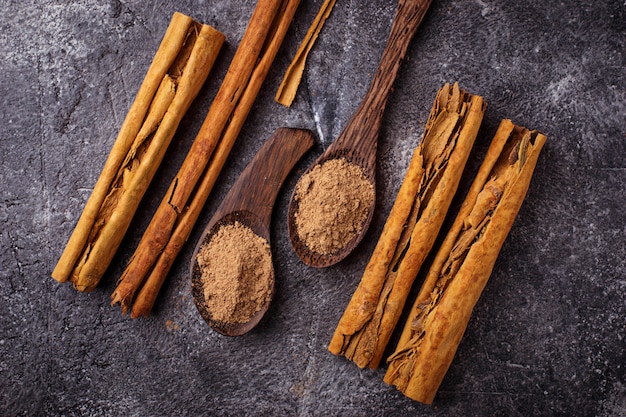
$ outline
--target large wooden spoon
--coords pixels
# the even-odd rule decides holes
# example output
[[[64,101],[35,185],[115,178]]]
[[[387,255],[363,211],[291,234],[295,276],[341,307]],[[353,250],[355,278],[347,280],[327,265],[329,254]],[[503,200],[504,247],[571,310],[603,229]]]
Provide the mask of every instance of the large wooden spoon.
[[[310,172],[314,167],[332,159],[345,158],[348,162],[360,166],[365,176],[375,188],[376,155],[378,138],[384,111],[395,79],[410,42],[430,5],[432,0],[400,0],[396,12],[388,40],[379,65],[368,91],[354,114],[339,136],[315,162],[303,174]],[[296,228],[295,215],[298,210],[298,200],[293,193],[288,212],[289,235],[294,250],[301,260],[308,265],[318,267],[330,266],[344,259],[361,241],[371,222],[375,204],[375,198],[370,208],[369,213],[360,231],[338,252],[327,254],[322,254],[311,251],[298,235]]]
[[[273,207],[279,190],[291,169],[304,153],[312,147],[315,139],[309,130],[282,128],[277,130],[258,152],[231,188],[202,233],[191,258],[190,273],[192,284],[192,294],[196,305],[203,318],[213,329],[222,334],[230,336],[237,336],[245,334],[257,325],[269,307],[274,290],[274,281],[271,282],[271,294],[264,306],[245,323],[224,323],[213,320],[211,312],[206,306],[201,272],[197,259],[198,252],[203,244],[210,241],[211,237],[221,226],[238,222],[252,230],[256,234],[270,243],[270,226]]]

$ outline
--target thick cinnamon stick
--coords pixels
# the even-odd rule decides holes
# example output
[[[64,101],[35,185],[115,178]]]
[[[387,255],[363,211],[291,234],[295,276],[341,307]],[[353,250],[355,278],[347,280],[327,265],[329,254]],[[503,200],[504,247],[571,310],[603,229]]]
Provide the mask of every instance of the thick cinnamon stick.
[[[117,250],[135,212],[169,145],[182,118],[206,79],[224,41],[224,35],[208,25],[203,25],[180,13],[175,13],[123,124],[99,178],[63,253],[52,274],[53,278],[61,282],[70,280],[79,291],[90,291],[97,285]]]
[[[250,77],[250,81],[233,112],[232,117],[228,123],[195,192],[190,198],[190,202],[188,208],[178,220],[170,238],[151,271],[149,276],[139,291],[133,304],[131,314],[132,318],[149,315],[159,292],[173,263],[184,244],[187,240],[206,202],[252,106],[290,25],[300,0],[290,0],[283,3],[283,11],[278,15],[276,24],[268,37],[269,41],[260,56],[259,61]]]
[[[277,16],[284,11],[285,0],[259,0],[222,84],[203,124],[184,162],[163,199],[141,240],[129,264],[119,280],[117,287],[111,296],[113,304],[120,303],[123,313],[127,312],[136,294],[155,265],[160,254],[169,242],[177,224],[190,204],[190,200],[225,129],[247,86],[265,44],[270,41],[269,35],[277,21]]]
[[[329,16],[335,4],[336,0],[325,0],[308,30],[300,46],[286,72],[275,96],[275,101],[287,107],[290,107],[294,99],[301,80],[307,58],[309,53],[318,37],[325,22]]]
[[[429,117],[421,142],[415,151],[399,192],[374,251],[361,280],[339,322],[328,348],[332,353],[345,356],[360,367],[377,367],[402,311],[414,280],[422,264],[432,247],[456,190],[484,114],[485,105],[481,97],[462,91],[457,84],[451,85],[447,84],[439,90]]]
[[[389,366],[384,379],[387,383],[395,386],[408,397],[424,403],[431,403],[451,363],[476,303],[489,278],[498,255],[524,199],[541,149],[547,138],[541,133],[517,126],[508,120],[503,120],[499,128],[455,221],[438,252],[411,310],[395,352],[388,360]]]

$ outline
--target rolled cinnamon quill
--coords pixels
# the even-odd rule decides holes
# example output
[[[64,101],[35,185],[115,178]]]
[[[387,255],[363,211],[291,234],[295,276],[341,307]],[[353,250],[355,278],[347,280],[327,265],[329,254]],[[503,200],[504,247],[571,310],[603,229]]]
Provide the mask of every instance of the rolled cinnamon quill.
[[[411,162],[378,242],[361,280],[339,322],[328,348],[332,353],[345,356],[360,367],[377,367],[400,316],[414,280],[424,260],[431,249],[451,203],[479,128],[486,107],[482,97],[470,94],[460,89],[458,84],[446,84],[439,90],[425,128],[422,140],[414,152]]]
[[[453,224],[439,250],[410,312],[395,352],[388,358],[389,366],[383,381],[395,386],[408,397],[427,404],[431,403],[452,361],[473,309],[488,280],[500,250],[524,199],[541,149],[547,138],[543,134],[517,126],[508,120],[502,120],[483,163]]]
[[[166,32],[123,123],[98,180],[86,204],[74,230],[52,274],[53,278],[60,282],[71,281],[79,291],[91,291],[96,287],[115,254],[126,232],[138,206],[160,164],[181,120],[203,85],[217,57],[225,38],[223,34],[209,25],[204,25],[181,13],[175,12]]]

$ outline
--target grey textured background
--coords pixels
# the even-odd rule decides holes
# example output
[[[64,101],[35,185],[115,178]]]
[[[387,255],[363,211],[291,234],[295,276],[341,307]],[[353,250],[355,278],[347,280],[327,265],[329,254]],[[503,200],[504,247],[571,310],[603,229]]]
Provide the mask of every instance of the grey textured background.
[[[227,0],[164,2],[75,0],[69,1],[0,0],[0,223],[0,415],[133,416],[205,415],[228,416],[408,416],[621,416],[626,415],[626,277],[625,50],[626,6],[623,1],[435,0],[411,46],[390,101],[379,146],[377,211],[367,237],[354,254],[337,266],[321,270],[306,267],[296,258],[288,242],[285,212],[297,174],[290,176],[277,200],[272,234],[278,290],[270,311],[257,329],[242,338],[226,338],[211,331],[198,315],[191,296],[187,266],[194,242],[188,244],[175,264],[152,317],[133,321],[108,304],[111,292],[168,184],[180,165],[204,117],[256,2],[249,0]],[[461,188],[466,189],[501,118],[544,132],[548,138],[528,194],[433,407],[413,402],[382,382],[383,370],[362,370],[325,350],[334,328],[358,281],[386,218],[437,91],[443,83],[457,81],[469,92],[482,95],[489,106]],[[228,35],[219,63],[185,119],[108,273],[94,293],[83,294],[49,276],[79,216],[171,16],[176,9],[212,25]],[[305,76],[293,107],[286,110],[272,101],[279,81],[322,1],[303,1],[282,48],[201,219],[204,225],[244,166],[278,126],[307,127],[316,133],[318,144],[298,165],[300,172],[337,136],[365,93],[382,52],[395,8],[395,1],[339,1],[309,59]]]

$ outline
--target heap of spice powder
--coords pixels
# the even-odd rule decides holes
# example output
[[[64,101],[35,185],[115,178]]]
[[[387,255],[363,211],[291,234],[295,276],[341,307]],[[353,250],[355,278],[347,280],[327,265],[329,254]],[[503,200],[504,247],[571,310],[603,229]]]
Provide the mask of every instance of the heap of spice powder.
[[[316,166],[301,178],[296,187],[295,196],[298,202],[298,208],[295,214],[295,221],[297,233],[301,241],[313,252],[325,255],[336,253],[345,247],[361,230],[368,216],[375,197],[374,185],[366,178],[359,166],[349,162],[344,158],[336,158]]]
[[[244,323],[250,320],[270,299],[272,285],[274,278],[270,246],[267,241],[239,222],[221,226],[213,235],[210,240],[201,247],[197,255],[197,260],[200,268],[206,306],[213,321],[231,324]]]

